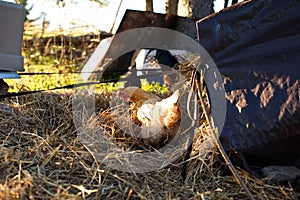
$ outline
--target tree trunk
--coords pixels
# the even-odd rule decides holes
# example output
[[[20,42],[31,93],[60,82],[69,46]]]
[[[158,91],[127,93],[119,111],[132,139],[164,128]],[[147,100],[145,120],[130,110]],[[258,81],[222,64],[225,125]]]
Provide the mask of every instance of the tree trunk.
[[[178,6],[178,1],[180,0],[166,0],[166,13],[168,14],[172,14],[176,15],[177,14]]]
[[[146,11],[150,11],[153,12],[153,0],[146,0]]]
[[[3,81],[3,79],[0,79],[0,95],[4,95],[7,94],[9,88],[6,82]]]
[[[196,21],[200,20],[200,19],[209,15],[213,13],[213,0],[179,0],[178,4],[178,8],[177,12],[178,16],[186,17],[188,18],[179,18],[177,19],[176,30],[189,36],[194,39],[197,39],[197,32],[195,26]]]
[[[208,15],[213,13],[213,0],[179,0],[178,5],[178,10],[177,14],[180,16],[186,17],[190,17],[198,20]]]

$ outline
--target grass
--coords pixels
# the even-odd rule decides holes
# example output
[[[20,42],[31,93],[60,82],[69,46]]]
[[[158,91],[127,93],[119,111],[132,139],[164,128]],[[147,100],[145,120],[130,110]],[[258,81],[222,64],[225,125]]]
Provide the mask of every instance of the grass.
[[[56,64],[55,60],[48,57],[44,58],[43,62],[39,62],[25,58],[25,72],[32,73],[38,73],[35,75],[21,75],[21,79],[5,79],[5,81],[9,86],[9,92],[31,91],[36,90],[48,90],[52,88],[60,87],[74,84],[83,82],[79,74],[80,68],[79,66],[74,66],[71,62],[67,65],[62,65]],[[121,84],[115,83],[107,83],[105,84],[101,84],[97,85],[97,90],[106,90],[110,92],[119,88]],[[54,73],[52,74],[37,74],[39,73]]]
[[[10,87],[8,92],[16,92],[30,90],[47,90],[51,88],[58,87],[66,85],[73,84],[80,79],[79,74],[75,74],[71,72],[77,72],[82,64],[79,63],[75,65],[72,61],[65,60],[61,61],[58,60],[56,55],[47,55],[43,56],[38,50],[33,48],[28,48],[30,49],[25,49],[22,53],[24,57],[24,66],[25,72],[32,73],[54,73],[46,75],[44,74],[28,75],[22,75],[20,79],[9,79],[5,80]]]
[[[21,75],[21,79],[5,79],[9,86],[9,92],[31,91],[36,90],[47,90],[58,87],[70,85],[83,82],[78,72],[80,71],[80,67],[76,66],[72,66],[72,63],[63,66],[58,64],[49,56],[43,58],[43,62],[36,61],[36,59],[31,59],[25,58],[25,72],[32,73],[55,73],[53,74],[47,74],[25,75]],[[168,92],[168,90],[165,86],[155,82],[151,83],[144,79],[141,82],[141,86],[143,90],[150,92],[155,92],[159,91],[162,93]],[[116,90],[122,87],[122,83],[117,82],[117,83],[112,82],[110,83],[97,84],[96,89],[99,90],[105,90],[111,92]]]

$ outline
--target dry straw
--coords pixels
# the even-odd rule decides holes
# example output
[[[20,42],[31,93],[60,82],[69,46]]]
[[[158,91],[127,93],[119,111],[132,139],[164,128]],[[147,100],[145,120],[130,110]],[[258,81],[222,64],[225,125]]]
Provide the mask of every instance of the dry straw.
[[[186,180],[182,184],[181,175],[181,168],[184,161],[182,156],[157,171],[142,173],[131,173],[114,170],[99,162],[91,151],[79,140],[73,120],[72,107],[73,92],[58,91],[56,92],[49,92],[4,99],[0,108],[0,199],[244,199],[248,198],[244,191],[236,182],[234,178],[230,173],[226,173],[226,167],[222,158],[216,148],[212,148],[203,154],[201,149],[203,148],[202,144],[209,140],[202,136],[207,133],[208,124],[203,117],[193,142],[193,152],[188,164]],[[99,126],[105,127],[111,138],[115,138],[116,143],[124,148],[145,149],[137,139],[122,136],[122,130],[116,125],[113,113],[109,112],[109,106],[110,94],[98,94],[97,98],[99,110],[95,124]],[[250,174],[241,169],[237,169],[240,176],[256,199],[297,199],[296,194],[291,187],[287,187],[269,184],[257,179]]]

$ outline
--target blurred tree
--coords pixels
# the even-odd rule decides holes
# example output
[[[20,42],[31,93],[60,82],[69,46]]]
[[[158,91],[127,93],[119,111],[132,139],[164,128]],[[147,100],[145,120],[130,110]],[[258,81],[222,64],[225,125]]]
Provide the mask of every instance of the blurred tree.
[[[24,6],[25,10],[25,16],[24,20],[28,22],[37,20],[38,19],[30,20],[28,18],[28,14],[29,16],[31,9],[32,11],[33,6],[34,5],[32,5],[28,7],[28,0],[15,0],[16,5],[17,4],[20,4]]]
[[[67,2],[74,3],[74,1],[72,0],[56,0],[56,4],[60,7],[64,7],[65,6]],[[108,0],[89,0],[89,1],[98,3],[101,7],[104,6],[106,6],[108,4]]]
[[[178,9],[177,13],[179,16],[190,17],[198,20],[211,14],[214,12],[213,9],[213,0],[179,0],[178,5]]]
[[[225,0],[224,3],[224,8],[229,7],[230,6],[229,1],[230,0]],[[231,5],[238,3],[238,0],[232,0]]]
[[[169,14],[176,14],[180,16],[189,17],[196,19],[200,19],[208,15],[213,13],[213,1],[215,0],[166,0],[166,13]],[[236,0],[231,1],[234,2],[238,0]]]
[[[178,0],[166,0],[166,13],[169,14],[175,14],[175,15],[177,14],[178,6]]]
[[[150,11],[153,12],[153,0],[146,0],[146,11]]]

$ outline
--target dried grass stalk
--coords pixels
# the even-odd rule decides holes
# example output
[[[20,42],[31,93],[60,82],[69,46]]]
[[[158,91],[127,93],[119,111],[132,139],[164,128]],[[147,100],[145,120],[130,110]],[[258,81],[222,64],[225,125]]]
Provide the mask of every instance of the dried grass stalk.
[[[186,182],[182,184],[180,174],[183,160],[182,156],[171,162],[167,162],[160,170],[144,173],[132,173],[111,169],[99,161],[86,145],[81,142],[77,136],[76,128],[74,124],[72,110],[73,92],[45,92],[37,94],[5,99],[1,102],[12,108],[13,112],[0,110],[0,199],[232,199],[245,199],[247,196],[231,175],[224,174],[224,163],[220,160],[219,152],[212,148],[204,154],[200,153],[203,142],[203,134],[207,131],[205,122],[199,127],[195,137],[193,151],[188,168]],[[238,169],[239,174],[257,199],[296,199],[296,192],[291,188],[268,184],[255,178],[241,169]],[[139,142],[133,138],[127,138],[116,124],[113,116],[104,110],[108,105],[109,96],[101,95],[98,100],[98,105],[102,105],[101,112],[95,122],[105,128],[110,135],[110,139],[114,141],[123,148],[143,149]]]

